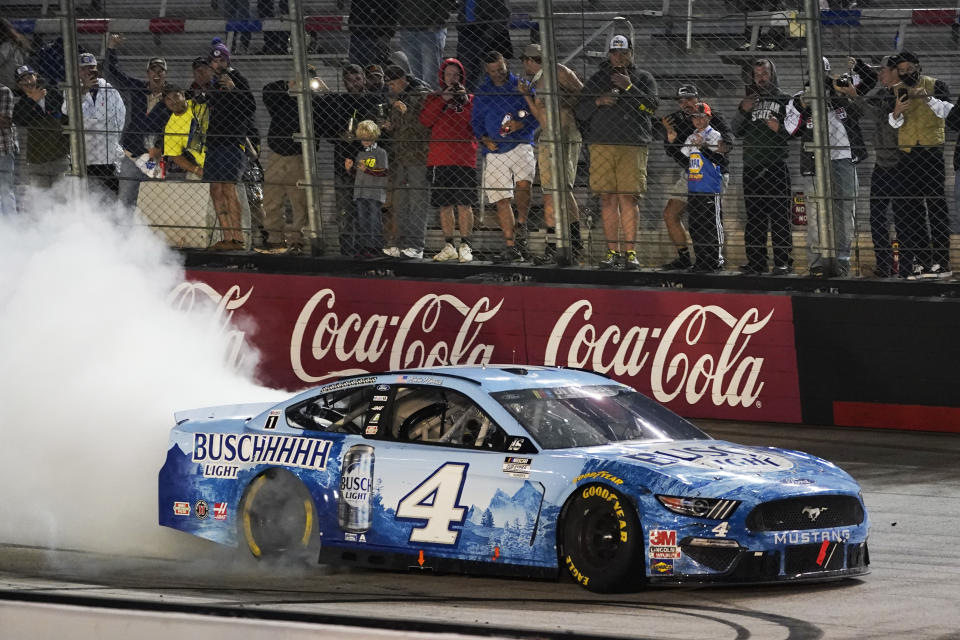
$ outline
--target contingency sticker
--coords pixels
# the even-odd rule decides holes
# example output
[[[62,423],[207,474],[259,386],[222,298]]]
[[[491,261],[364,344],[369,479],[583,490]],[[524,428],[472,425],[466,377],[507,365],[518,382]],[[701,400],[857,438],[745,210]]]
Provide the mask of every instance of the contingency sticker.
[[[505,457],[502,469],[506,475],[516,478],[529,478],[532,458],[526,457],[511,457]]]
[[[681,552],[677,542],[677,534],[676,530],[655,530],[649,531],[649,557],[653,559],[679,559],[681,556]]]

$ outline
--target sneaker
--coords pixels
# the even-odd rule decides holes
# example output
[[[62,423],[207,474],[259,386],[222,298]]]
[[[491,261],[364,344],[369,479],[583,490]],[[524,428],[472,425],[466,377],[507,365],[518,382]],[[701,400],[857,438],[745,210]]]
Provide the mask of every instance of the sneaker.
[[[242,242],[235,239],[229,240],[222,240],[210,246],[207,250],[214,251],[234,251],[243,250],[244,246]]]
[[[735,49],[738,51],[747,51],[751,49],[751,43],[750,41],[746,41],[738,47]]]
[[[638,270],[640,267],[637,257],[636,251],[632,250],[625,251],[626,252],[623,264],[623,268],[627,270]]]
[[[404,249],[400,251],[401,257],[407,259],[423,259],[423,249],[419,249],[411,247]]]
[[[396,247],[389,247],[383,249],[383,253],[388,256],[395,258],[399,258],[401,254],[399,249]]]
[[[941,267],[940,263],[935,263],[930,268],[920,275],[921,278],[926,279],[938,279],[950,277],[952,274],[948,266],[947,268]]]
[[[506,246],[496,261],[503,263],[517,263],[524,262],[524,257],[516,246]]]
[[[809,277],[819,278],[823,278],[828,277],[828,273],[825,267],[821,265],[811,266],[808,273]]]
[[[623,256],[618,252],[612,249],[608,249],[606,256],[598,264],[598,269],[619,269],[623,268]]]
[[[771,276],[787,276],[790,272],[790,268],[784,265],[780,265],[778,266],[774,266],[771,272]]]
[[[472,262],[473,258],[472,247],[468,244],[461,243],[458,248],[458,259],[460,263]]]
[[[558,252],[555,246],[547,244],[542,256],[536,256],[533,260],[534,264],[539,265],[556,264]]]
[[[766,266],[762,267],[755,265],[748,264],[740,267],[740,272],[745,275],[760,275],[766,273]]]
[[[693,265],[688,253],[681,253],[672,261],[661,266],[661,270],[685,270],[690,269]]]
[[[446,243],[442,249],[437,254],[432,257],[434,261],[442,262],[452,260],[456,260],[459,258],[459,254],[452,244]]]
[[[280,243],[266,243],[259,247],[255,247],[254,251],[264,254],[280,254],[285,253],[287,249],[285,245]]]
[[[901,277],[903,277],[907,280],[915,280],[923,278],[925,271],[924,267],[920,264],[916,263],[909,269],[901,269]]]

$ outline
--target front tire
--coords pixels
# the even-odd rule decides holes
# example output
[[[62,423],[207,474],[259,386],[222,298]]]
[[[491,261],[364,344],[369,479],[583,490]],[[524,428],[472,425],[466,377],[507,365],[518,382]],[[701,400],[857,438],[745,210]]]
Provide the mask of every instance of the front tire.
[[[239,523],[242,537],[253,555],[259,559],[274,559],[282,557],[300,560],[306,559],[316,522],[316,515],[312,500],[306,489],[296,477],[284,471],[272,470],[257,477],[247,488],[241,502]]]
[[[638,585],[643,577],[641,528],[632,506],[616,491],[605,485],[588,485],[579,488],[565,509],[561,525],[560,561],[574,580],[589,590],[600,593],[620,591]]]

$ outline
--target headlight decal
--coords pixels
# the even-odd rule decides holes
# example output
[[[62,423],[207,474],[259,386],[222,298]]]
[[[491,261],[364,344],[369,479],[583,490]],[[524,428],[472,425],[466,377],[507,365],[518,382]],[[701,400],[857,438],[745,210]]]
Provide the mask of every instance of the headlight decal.
[[[730,517],[739,505],[740,501],[709,498],[689,498],[661,495],[656,495],[657,499],[669,510],[675,513],[688,516],[709,519],[724,520]]]

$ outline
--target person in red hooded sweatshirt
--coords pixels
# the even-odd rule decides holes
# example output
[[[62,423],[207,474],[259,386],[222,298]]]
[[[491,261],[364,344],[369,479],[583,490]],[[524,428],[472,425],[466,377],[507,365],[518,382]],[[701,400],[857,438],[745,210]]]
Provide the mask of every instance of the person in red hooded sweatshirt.
[[[441,225],[445,240],[443,248],[432,258],[436,261],[449,261],[470,262],[473,258],[470,242],[474,222],[473,208],[477,203],[477,179],[476,160],[478,147],[471,124],[473,95],[466,93],[464,67],[458,59],[448,58],[440,64],[438,89],[428,97],[420,114],[420,123],[431,130],[427,164],[431,177],[431,204],[439,208]],[[460,245],[454,247],[454,209],[456,207],[460,233]]]

